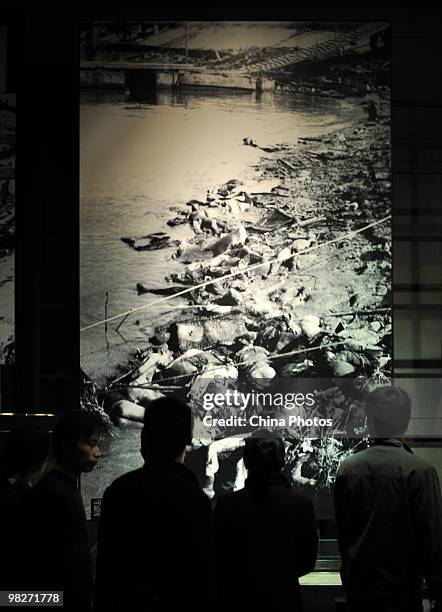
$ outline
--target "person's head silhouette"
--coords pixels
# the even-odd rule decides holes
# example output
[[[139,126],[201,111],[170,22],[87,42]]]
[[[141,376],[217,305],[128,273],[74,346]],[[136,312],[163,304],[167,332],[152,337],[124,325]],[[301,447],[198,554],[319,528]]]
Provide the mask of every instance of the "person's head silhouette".
[[[56,467],[62,471],[76,477],[83,472],[91,472],[97,464],[101,456],[100,445],[107,426],[101,415],[92,411],[86,411],[81,409],[61,415],[54,427],[52,438],[53,453],[56,460]]]
[[[50,446],[49,434],[38,427],[34,426],[27,426],[14,429],[9,434],[5,446],[5,463],[11,475],[18,477],[33,486],[42,475],[46,467]]]
[[[141,437],[141,453],[145,461],[159,463],[184,462],[186,446],[191,444],[192,438],[192,416],[190,408],[179,400],[172,398],[161,398],[150,403],[145,411],[144,424]]]
[[[273,478],[281,478],[281,471],[284,465],[285,455],[285,450],[283,441],[265,430],[259,430],[253,434],[251,438],[246,440],[243,457],[245,466],[248,471],[248,477],[246,483],[255,498],[265,498],[269,483]]]
[[[411,402],[407,393],[402,388],[391,386],[383,386],[375,389],[368,393],[365,399],[365,409],[370,436],[374,438],[396,438],[404,435],[408,427],[411,415]]]

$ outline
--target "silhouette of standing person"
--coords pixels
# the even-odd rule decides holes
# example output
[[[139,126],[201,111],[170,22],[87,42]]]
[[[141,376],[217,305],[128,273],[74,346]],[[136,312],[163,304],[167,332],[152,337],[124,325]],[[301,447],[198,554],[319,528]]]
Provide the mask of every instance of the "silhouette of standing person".
[[[31,534],[32,504],[35,485],[42,476],[46,467],[50,446],[48,433],[35,426],[26,426],[15,429],[10,432],[6,441],[4,460],[5,467],[0,485],[0,540],[1,544],[0,565],[0,579],[2,588],[13,590],[27,590],[30,586],[28,579],[34,569],[29,565],[26,552],[29,546],[29,539]]]
[[[435,600],[436,610],[442,610],[442,507],[439,481],[436,470],[429,462],[414,455],[402,438],[408,426],[411,413],[411,404],[408,395],[400,388],[385,386],[376,389],[367,395],[365,410],[372,442],[370,447],[346,458],[339,467],[335,487],[335,505],[339,548],[342,560],[341,574],[349,612],[422,612],[421,580],[425,577],[431,598]]]
[[[209,499],[199,488],[197,478],[184,464],[186,447],[192,441],[192,420],[189,406],[170,398],[163,398],[150,403],[146,409],[141,439],[141,453],[145,461],[144,467],[121,476],[110,485],[103,496],[98,534],[96,576],[94,607],[95,612],[129,612],[179,610],[213,610],[215,605],[214,576],[212,570],[213,553],[211,527],[211,505]]]
[[[246,443],[244,451],[244,462],[249,474],[244,489],[220,496],[215,509],[214,520],[215,539],[217,550],[217,576],[222,610],[247,610],[302,611],[302,600],[298,578],[314,569],[318,542],[315,517],[311,500],[291,490],[290,484],[281,471],[284,464],[284,445],[282,439],[270,437],[265,431],[258,431]]]
[[[35,565],[35,590],[63,591],[63,609],[72,612],[90,612],[92,597],[92,569],[84,506],[79,490],[79,478],[81,474],[92,471],[96,466],[101,456],[100,445],[106,426],[101,416],[97,413],[81,410],[62,415],[55,424],[52,436],[52,444],[55,461],[55,467],[41,479],[36,488],[33,519],[36,532],[34,548],[31,554]]]

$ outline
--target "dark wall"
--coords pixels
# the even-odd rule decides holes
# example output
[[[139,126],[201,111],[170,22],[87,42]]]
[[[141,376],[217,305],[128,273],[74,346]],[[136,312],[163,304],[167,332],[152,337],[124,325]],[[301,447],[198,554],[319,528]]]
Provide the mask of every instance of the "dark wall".
[[[442,29],[441,10],[430,9],[419,16],[397,21],[393,31],[393,142],[394,282],[394,321],[395,337],[394,352],[396,373],[402,375],[441,376],[441,339],[442,335],[441,314],[442,278],[441,228],[442,178],[442,82],[437,75],[442,73]]]
[[[17,313],[17,410],[24,412],[57,412],[78,406],[79,365],[79,312],[78,61],[78,13],[64,6],[21,16],[19,37],[22,63],[17,84],[17,126],[18,144],[17,167],[17,280],[16,291]],[[440,204],[442,200],[442,9],[420,3],[411,11],[384,3],[318,4],[299,5],[260,14],[257,9],[222,13],[221,7],[211,14],[174,13],[173,18],[248,18],[279,19],[388,20],[392,22],[393,48],[393,193],[395,244],[394,274],[395,292],[395,352],[397,372],[440,372],[440,300],[442,285],[439,266],[435,268],[434,259],[440,251]],[[144,15],[122,3],[119,14],[126,17],[172,18],[171,14]],[[96,9],[83,16],[100,18],[119,16],[118,11]],[[423,331],[438,325],[433,333],[424,332],[429,341],[422,342]],[[428,266],[427,258],[433,258],[433,264]]]
[[[79,293],[78,228],[79,224],[78,183],[78,108],[77,15],[55,7],[25,17],[22,30],[23,58],[17,96],[17,176],[17,250],[16,321],[18,388],[17,398],[19,412],[57,412],[78,406],[79,340]]]

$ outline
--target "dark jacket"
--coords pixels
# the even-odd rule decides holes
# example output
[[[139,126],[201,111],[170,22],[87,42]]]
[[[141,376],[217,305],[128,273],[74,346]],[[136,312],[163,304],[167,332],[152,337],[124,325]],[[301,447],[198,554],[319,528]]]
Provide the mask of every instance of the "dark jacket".
[[[254,493],[255,488],[249,478],[244,489],[221,496],[217,502],[214,518],[215,539],[217,548],[219,591],[223,610],[247,610],[298,611],[303,609],[298,577],[314,570],[318,542],[312,500],[291,490],[289,483],[281,475],[270,480],[266,491],[256,497]]]
[[[33,495],[33,490],[30,484],[18,477],[5,475],[1,480],[0,487],[0,590],[26,590],[30,588],[29,577],[30,568],[28,563],[29,531],[31,511],[31,502]]]
[[[409,448],[397,439],[379,440],[374,446],[348,457],[339,467],[335,488],[335,504],[339,547],[342,560],[342,580],[351,610],[363,610],[363,603],[370,609],[391,609],[396,604],[399,610],[422,610],[421,583],[425,576],[432,597],[441,601],[442,587],[442,509],[439,482],[435,468],[428,462],[414,455]]]
[[[32,556],[35,567],[35,581],[34,588],[40,590],[56,590],[63,591],[64,605],[63,609],[78,612],[90,611],[92,598],[92,570],[84,507],[75,479],[55,469],[43,477],[35,488],[33,520],[35,544]]]
[[[193,473],[182,464],[172,463],[162,466],[151,466],[147,464],[142,468],[126,474],[114,481],[104,494],[99,525],[94,608],[95,612],[153,610],[213,610],[215,597],[212,585],[215,579],[212,569],[213,552],[211,532],[211,508],[209,498],[199,489],[197,480]]]

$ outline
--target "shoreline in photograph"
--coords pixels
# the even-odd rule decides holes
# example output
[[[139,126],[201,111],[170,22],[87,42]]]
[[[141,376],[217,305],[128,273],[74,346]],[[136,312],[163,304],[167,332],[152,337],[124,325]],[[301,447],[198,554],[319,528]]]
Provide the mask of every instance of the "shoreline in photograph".
[[[381,112],[382,119],[375,121],[361,120],[326,135],[302,139],[295,145],[273,146],[271,153],[262,151],[252,137],[246,137],[243,146],[256,147],[262,154],[257,164],[252,164],[256,171],[255,189],[267,189],[268,193],[248,196],[259,200],[251,212],[240,209],[249,206],[229,195],[221,206],[207,205],[204,194],[189,207],[185,205],[178,207],[179,215],[175,217],[171,214],[169,220],[173,228],[165,221],[151,237],[137,242],[136,238],[125,238],[129,248],[139,251],[153,249],[149,255],[165,252],[170,262],[170,273],[175,275],[176,281],[169,279],[170,291],[165,281],[161,288],[146,286],[141,275],[137,288],[141,304],[158,299],[157,295],[177,292],[202,281],[201,271],[188,272],[187,278],[181,278],[185,265],[177,266],[181,259],[170,259],[179,244],[179,249],[193,248],[202,249],[225,233],[218,226],[217,217],[230,216],[232,232],[246,221],[247,243],[253,245],[263,239],[269,243],[269,236],[276,235],[275,245],[268,245],[266,257],[258,252],[247,257],[251,265],[279,256],[278,242],[285,239],[296,243],[297,275],[284,277],[284,288],[275,288],[274,299],[283,296],[286,303],[291,296],[301,318],[303,314],[319,317],[346,310],[352,311],[347,287],[352,288],[352,292],[366,294],[359,310],[378,308],[380,312],[373,315],[383,316],[382,308],[388,308],[389,274],[388,250],[383,245],[389,242],[391,230],[389,221],[355,237],[349,249],[348,240],[322,247],[320,243],[329,241],[387,216],[390,212],[389,115]],[[146,325],[146,339],[153,331],[154,325],[147,325],[143,316],[155,320],[167,304],[160,309],[147,309],[129,317],[120,330],[124,334],[124,327]],[[275,276],[275,265],[271,274],[263,265],[254,275],[247,293],[254,291],[267,292]],[[168,303],[173,308],[163,325],[185,318],[192,311],[184,296],[181,307],[171,299]],[[343,264],[336,265],[336,258],[342,254],[344,260],[351,261],[351,254],[360,256],[364,251],[366,260],[345,265],[345,273],[339,281],[336,276]],[[308,299],[308,308],[299,284],[306,293],[310,266],[314,274],[315,290]],[[378,265],[384,254],[387,261],[383,265],[384,284],[379,288]],[[260,224],[268,223],[269,205],[272,211],[274,231],[266,231]],[[175,240],[184,227],[188,236],[191,228],[190,240]],[[294,236],[288,231],[297,221],[302,226]],[[194,313],[201,312],[204,303],[195,304]],[[359,100],[357,104],[368,106],[368,100]],[[122,374],[121,369],[117,366],[112,375]],[[117,320],[108,326],[116,328],[121,321]],[[239,192],[248,185],[239,185],[234,188]],[[215,253],[206,253],[201,257],[206,259]],[[362,267],[365,273],[362,279],[359,271]],[[198,233],[192,237],[196,223]],[[370,188],[374,190],[367,199]],[[371,292],[366,286],[371,283]]]
[[[148,297],[142,294],[143,287],[151,287],[156,291],[166,290],[165,276],[184,271],[184,266],[180,259],[171,259],[178,245],[193,238],[194,230],[190,222],[169,227],[177,212],[186,210],[185,201],[205,201],[207,192],[232,179],[243,183],[244,189],[252,189],[262,182],[263,173],[283,175],[284,166],[268,170],[258,168],[264,156],[270,160],[288,154],[292,144],[294,154],[304,146],[298,143],[298,137],[320,137],[335,131],[337,127],[351,125],[354,115],[362,122],[366,113],[361,101],[318,100],[310,95],[276,94],[264,95],[260,101],[247,94],[219,94],[194,91],[177,98],[163,92],[157,105],[123,102],[121,96],[113,97],[98,93],[91,99],[87,93],[82,110],[85,154],[82,163],[81,248],[81,328],[103,318],[105,307],[110,317],[143,305]],[[170,317],[158,308],[138,313],[139,326],[132,325],[130,320],[118,329],[123,338],[115,332],[118,322],[109,325],[106,338],[103,326],[81,333],[82,366],[86,374],[101,384],[118,371],[118,365],[130,359],[131,355],[154,331],[154,324],[167,323]],[[113,120],[110,128],[117,138],[123,129],[135,134],[132,146],[125,156],[117,149],[106,163],[106,151],[101,154],[109,169],[100,165],[96,170],[101,133],[96,133],[96,127]],[[135,237],[151,234],[158,248],[149,251],[149,239],[144,244]],[[235,209],[236,222],[249,213]],[[271,198],[263,193],[261,207]],[[289,141],[278,154],[278,143]],[[209,230],[206,238],[215,238],[217,234]],[[216,211],[211,206],[206,214],[215,215]],[[150,148],[152,137],[159,147]],[[243,143],[243,138],[251,140],[250,146]],[[256,219],[261,211],[254,206]],[[105,359],[96,359],[99,354],[105,355]],[[111,107],[106,101],[116,100]]]
[[[149,99],[125,97],[121,92],[82,92],[81,267],[81,336],[83,381],[82,404],[104,410],[116,425],[112,444],[120,462],[108,452],[92,480],[85,479],[85,500],[100,495],[113,478],[140,465],[139,434],[147,404],[158,396],[174,394],[188,402],[197,416],[204,414],[202,399],[208,394],[248,388],[284,394],[301,376],[315,395],[315,414],[296,416],[328,421],[339,435],[315,439],[305,427],[286,438],[287,472],[298,486],[317,492],[329,490],[340,461],[351,451],[345,439],[364,440],[360,401],[363,390],[389,381],[391,374],[391,191],[390,92],[385,80],[390,59],[373,62],[369,56],[350,58],[345,50],[309,72],[309,61],[303,65],[299,79],[288,70],[273,75],[279,87],[273,92],[235,93],[207,88],[157,89]],[[222,427],[203,428],[199,420],[188,461],[210,499],[226,490],[240,488],[245,476],[241,459],[244,431],[223,432]],[[266,54],[254,49],[222,62],[267,61]],[[226,418],[225,405],[212,410],[218,425]],[[256,406],[256,417],[271,417],[265,406]]]
[[[252,317],[268,328],[269,342],[255,361],[262,367],[269,365],[263,355],[279,350],[285,341],[301,351],[291,363],[285,362],[286,372],[292,368],[292,376],[318,376],[326,370],[330,376],[377,375],[380,381],[388,379],[391,325],[391,310],[389,298],[391,261],[388,254],[392,230],[388,220],[356,235],[350,233],[390,214],[389,112],[377,121],[370,121],[368,117],[335,132],[268,153],[264,151],[256,166],[256,183],[276,181],[295,193],[296,211],[289,210],[284,190],[276,189],[260,196],[263,205],[256,208],[260,216],[266,214],[268,201],[280,212],[296,217],[299,226],[292,242],[299,240],[295,270],[289,270],[282,260],[272,271],[259,269],[244,291],[224,289],[209,296],[214,308],[229,309],[242,321],[242,311],[252,308]],[[143,403],[160,394],[161,385],[177,383],[152,380],[151,389],[122,389],[117,386],[97,395],[113,419],[120,424],[112,443],[124,460],[99,466],[97,474],[84,481],[84,499],[95,497],[120,473],[139,467],[143,461],[138,450],[138,437],[144,412]],[[201,446],[204,438],[200,438],[189,459],[207,493],[213,497],[214,477],[206,474],[213,469],[208,452],[228,459],[232,487],[238,475],[234,466],[241,452],[236,447],[216,449],[219,442]],[[161,360],[170,361],[157,345],[146,351],[147,341],[126,365],[118,364],[118,379],[128,370],[133,372],[122,384],[146,386]],[[170,320],[161,323],[166,331],[175,320],[178,324],[193,320],[189,313],[198,312],[199,322],[206,313],[207,297],[193,310],[183,297],[170,302]],[[165,377],[182,376],[186,371],[194,374],[208,366],[204,348],[189,348],[193,353]],[[271,258],[285,249],[281,241],[291,232],[284,215],[273,221],[282,228],[272,232],[247,232],[250,237],[274,236],[275,244],[268,244]],[[291,327],[284,329],[284,314],[278,318],[278,310],[292,304],[304,330],[290,338]],[[330,404],[336,425],[349,416],[342,410],[343,394],[336,389]],[[298,462],[293,461],[299,487],[316,488],[316,480],[302,475]],[[348,344],[331,356],[332,349],[302,353],[303,346],[310,349],[336,342]],[[200,237],[200,248],[219,239],[209,230],[205,231],[192,239]],[[347,234],[347,239],[303,254],[308,249]],[[332,451],[338,457],[346,451],[341,441],[335,439]],[[170,219],[179,218],[176,213],[192,214],[185,205],[170,215]],[[131,315],[122,327],[135,325],[139,315]],[[173,229],[164,222],[163,230],[174,241]],[[165,297],[157,294],[141,295],[148,301]],[[197,206],[203,211],[218,210],[203,203]],[[88,401],[90,385],[86,385],[83,400]],[[255,219],[253,226],[260,227],[260,219]],[[341,335],[345,328],[349,335],[346,339]],[[176,260],[171,260],[176,275]],[[229,471],[225,465],[219,473]],[[307,456],[301,447],[297,452]],[[314,223],[301,224],[315,218]],[[121,320],[108,324],[117,326]],[[239,221],[245,221],[240,211]],[[180,291],[189,285],[180,285]],[[184,357],[187,351],[178,351]]]

